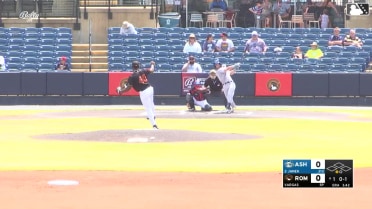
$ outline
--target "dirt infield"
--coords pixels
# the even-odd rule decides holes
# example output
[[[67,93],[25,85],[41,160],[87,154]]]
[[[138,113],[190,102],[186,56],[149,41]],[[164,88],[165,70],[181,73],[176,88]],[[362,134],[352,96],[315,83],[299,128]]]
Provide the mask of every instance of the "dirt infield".
[[[354,169],[354,188],[321,189],[311,188],[302,189],[294,188],[282,188],[282,174],[278,172],[232,173],[190,173],[95,171],[7,171],[0,172],[0,208],[7,209],[154,209],[279,209],[329,209],[370,208],[372,204],[372,182],[370,178],[372,174],[372,168]],[[262,140],[261,136],[229,133],[223,134],[210,133],[197,131],[171,130],[161,126],[159,130],[154,130],[144,127],[143,129],[111,130],[100,130],[88,132],[33,135],[32,138],[39,140],[78,140],[108,142],[141,143],[154,142],[158,143],[171,142],[225,140]],[[360,117],[356,115],[340,113],[275,110],[238,110],[232,114],[221,114],[217,111],[209,112],[189,112],[182,110],[159,110],[156,115],[157,119],[168,118],[194,118],[198,119],[221,118],[251,118],[255,119],[270,118],[279,118],[315,120],[322,120],[372,122],[372,118]],[[79,110],[59,112],[46,112],[27,115],[0,116],[3,121],[10,120],[37,119],[52,118],[97,118],[101,117],[110,118],[145,118],[144,110],[103,110]],[[70,180],[77,181],[79,185],[49,185],[48,182],[53,180]],[[150,124],[144,120],[145,126]]]

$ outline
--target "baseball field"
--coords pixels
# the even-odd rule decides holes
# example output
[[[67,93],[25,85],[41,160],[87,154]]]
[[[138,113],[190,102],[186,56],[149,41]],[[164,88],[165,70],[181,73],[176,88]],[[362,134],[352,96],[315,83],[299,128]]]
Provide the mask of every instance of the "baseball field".
[[[124,106],[0,106],[0,206],[5,209],[141,209],[145,208],[158,209],[188,209],[192,208],[213,209],[300,209],[311,209],[316,208],[329,209],[370,208],[372,204],[372,133],[372,107],[300,107],[278,106],[239,106],[233,114],[221,114],[217,111],[207,112],[187,112],[183,106],[156,106],[156,117],[160,130],[153,130],[141,106]],[[283,176],[282,171],[283,159],[353,159],[354,173],[353,188],[282,188]]]

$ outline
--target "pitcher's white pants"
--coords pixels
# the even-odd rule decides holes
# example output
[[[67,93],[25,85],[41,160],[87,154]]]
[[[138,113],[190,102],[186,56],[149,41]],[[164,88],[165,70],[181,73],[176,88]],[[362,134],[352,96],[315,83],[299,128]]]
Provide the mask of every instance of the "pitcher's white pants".
[[[227,101],[227,103],[230,103],[232,108],[235,108],[236,106],[234,100],[233,102],[234,93],[235,95],[236,84],[233,82],[229,83],[228,83],[224,85],[223,86],[223,91]]]
[[[144,107],[147,114],[147,116],[150,121],[152,125],[156,125],[155,118],[155,113],[154,98],[154,90],[152,86],[149,86],[148,88],[144,90],[139,92],[141,102]]]

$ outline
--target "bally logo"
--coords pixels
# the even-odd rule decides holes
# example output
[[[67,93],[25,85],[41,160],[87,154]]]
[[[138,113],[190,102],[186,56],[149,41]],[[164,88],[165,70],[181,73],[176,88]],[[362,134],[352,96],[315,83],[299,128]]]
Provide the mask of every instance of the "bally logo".
[[[279,90],[280,88],[280,81],[276,79],[270,79],[267,83],[267,87],[269,90],[274,92]]]
[[[184,82],[184,88],[191,88],[192,85],[196,80],[198,78],[194,77],[185,77],[184,80],[183,84]]]

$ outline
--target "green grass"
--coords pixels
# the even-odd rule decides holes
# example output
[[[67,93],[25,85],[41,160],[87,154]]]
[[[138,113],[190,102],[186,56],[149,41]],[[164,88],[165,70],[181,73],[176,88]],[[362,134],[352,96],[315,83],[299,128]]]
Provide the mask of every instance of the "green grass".
[[[159,126],[163,129],[208,131],[222,133],[238,133],[261,136],[261,138],[250,140],[243,140],[164,143],[124,143],[102,142],[68,141],[47,140],[35,139],[31,136],[47,133],[75,133],[102,130],[137,129],[146,128],[149,122],[142,118],[131,119],[125,118],[50,118],[46,117],[33,120],[27,117],[22,118],[22,115],[30,115],[46,112],[56,112],[61,110],[25,110],[11,111],[0,110],[0,117],[5,116],[0,127],[0,170],[104,170],[127,171],[214,172],[244,172],[281,171],[281,164],[283,159],[295,158],[306,159],[313,158],[336,159],[354,159],[354,167],[372,167],[371,155],[372,142],[369,131],[372,123],[360,122],[326,121],[291,119],[260,119],[256,118],[236,119],[158,119]],[[332,109],[332,113],[336,111],[343,113],[351,111],[361,117],[367,117],[371,116],[371,111],[358,109]],[[317,111],[327,111],[327,108],[313,108]],[[261,111],[264,107],[255,107]],[[256,110],[252,107],[245,109]],[[17,116],[12,119],[8,116]]]

